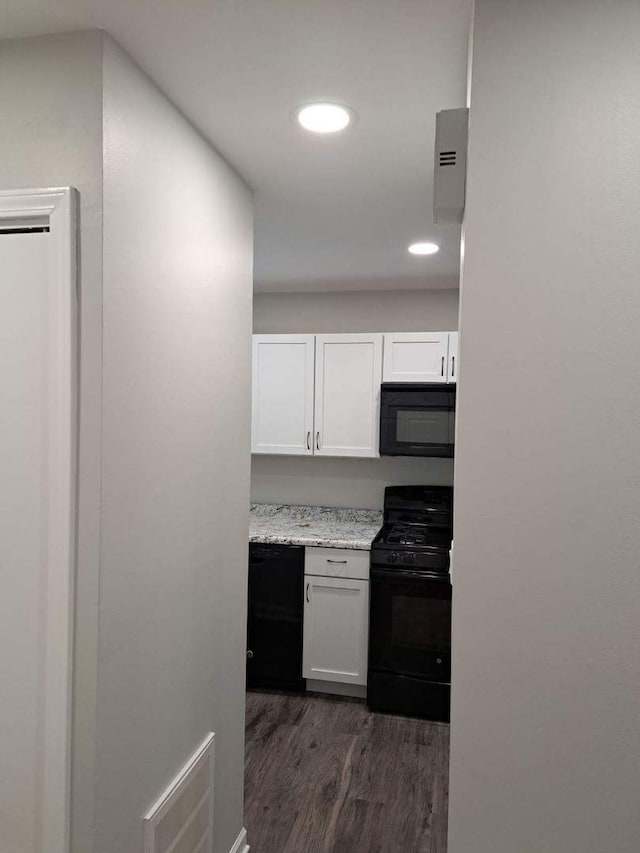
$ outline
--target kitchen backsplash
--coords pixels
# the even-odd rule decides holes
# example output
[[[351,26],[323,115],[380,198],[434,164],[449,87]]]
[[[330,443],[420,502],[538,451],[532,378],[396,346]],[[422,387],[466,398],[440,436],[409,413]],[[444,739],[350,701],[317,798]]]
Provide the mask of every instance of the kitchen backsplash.
[[[306,505],[381,509],[385,486],[418,484],[453,485],[453,459],[419,459],[392,457],[374,459],[301,457],[254,455],[252,459],[251,499],[254,503]]]

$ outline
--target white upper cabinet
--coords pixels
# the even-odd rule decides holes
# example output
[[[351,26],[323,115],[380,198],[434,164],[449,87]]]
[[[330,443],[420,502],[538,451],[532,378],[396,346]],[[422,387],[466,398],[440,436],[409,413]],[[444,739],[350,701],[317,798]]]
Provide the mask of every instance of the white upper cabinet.
[[[382,375],[383,334],[316,335],[316,374],[314,454],[324,456],[375,457],[379,454],[380,388]]]
[[[379,457],[380,382],[457,382],[458,371],[458,332],[412,333],[305,335],[253,335],[252,453],[261,454],[309,455],[339,457]]]
[[[253,335],[252,413],[252,452],[270,454],[309,455],[313,454],[314,358],[315,335]]]
[[[423,333],[385,333],[384,338],[384,359],[383,382],[447,382],[449,333],[445,332]]]
[[[458,332],[449,332],[448,365],[448,382],[456,383],[459,371],[458,346]]]

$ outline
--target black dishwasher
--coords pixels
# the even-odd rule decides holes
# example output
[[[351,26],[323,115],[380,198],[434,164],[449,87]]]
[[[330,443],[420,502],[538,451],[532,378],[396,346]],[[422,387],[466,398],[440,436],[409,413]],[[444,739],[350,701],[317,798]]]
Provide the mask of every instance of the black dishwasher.
[[[247,687],[267,687],[291,690],[305,690],[306,683],[302,676],[304,559],[304,548],[297,546],[251,543],[249,549],[247,649]]]

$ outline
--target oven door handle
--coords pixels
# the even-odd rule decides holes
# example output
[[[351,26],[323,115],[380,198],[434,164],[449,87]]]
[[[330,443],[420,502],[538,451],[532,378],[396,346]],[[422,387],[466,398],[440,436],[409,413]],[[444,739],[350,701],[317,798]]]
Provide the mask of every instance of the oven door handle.
[[[447,573],[443,574],[439,573],[406,569],[386,569],[385,568],[370,568],[370,578],[373,580],[377,578],[395,580],[405,579],[418,580],[424,579],[429,580],[436,580],[450,585],[450,575]]]

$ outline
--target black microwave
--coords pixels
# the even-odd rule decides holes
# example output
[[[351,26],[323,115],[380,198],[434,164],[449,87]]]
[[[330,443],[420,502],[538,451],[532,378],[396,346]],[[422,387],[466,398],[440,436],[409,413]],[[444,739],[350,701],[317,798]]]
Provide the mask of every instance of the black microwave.
[[[382,383],[381,390],[380,453],[384,456],[397,456],[454,457],[456,385],[435,383]]]

